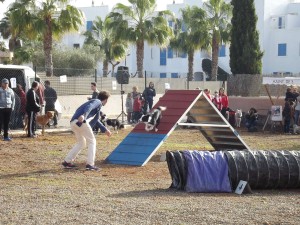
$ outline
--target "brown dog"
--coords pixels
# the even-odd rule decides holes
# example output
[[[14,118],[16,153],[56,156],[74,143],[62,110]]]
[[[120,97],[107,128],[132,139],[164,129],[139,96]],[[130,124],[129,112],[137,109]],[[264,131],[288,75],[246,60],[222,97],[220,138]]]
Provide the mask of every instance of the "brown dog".
[[[51,118],[52,119],[54,115],[54,112],[48,111],[46,114],[42,115],[36,115],[36,123],[40,125],[41,125],[42,129],[42,135],[44,135],[45,126],[47,125]],[[24,121],[24,129],[27,133],[28,131],[28,126],[27,128],[28,122],[28,118],[29,117],[25,116]]]

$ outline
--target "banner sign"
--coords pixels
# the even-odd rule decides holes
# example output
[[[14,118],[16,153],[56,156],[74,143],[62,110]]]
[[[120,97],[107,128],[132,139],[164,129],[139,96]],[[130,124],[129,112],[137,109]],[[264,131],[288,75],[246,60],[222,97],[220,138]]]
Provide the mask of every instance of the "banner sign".
[[[288,85],[286,86],[293,85],[300,85],[300,78],[292,77],[277,78],[275,77],[263,77],[263,84],[267,84],[282,85]]]

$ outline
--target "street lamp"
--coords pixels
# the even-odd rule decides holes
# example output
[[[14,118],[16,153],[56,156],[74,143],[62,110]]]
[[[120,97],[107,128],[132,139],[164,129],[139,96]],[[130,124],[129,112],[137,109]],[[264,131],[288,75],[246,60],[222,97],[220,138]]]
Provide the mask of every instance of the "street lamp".
[[[126,60],[127,56],[130,56],[130,53],[128,53],[125,57],[125,67],[126,65]]]

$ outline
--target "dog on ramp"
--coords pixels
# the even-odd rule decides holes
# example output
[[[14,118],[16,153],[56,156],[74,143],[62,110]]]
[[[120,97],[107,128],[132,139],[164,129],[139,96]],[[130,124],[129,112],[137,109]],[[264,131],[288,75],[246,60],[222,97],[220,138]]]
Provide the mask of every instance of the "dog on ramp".
[[[160,121],[162,117],[162,111],[165,111],[167,108],[163,106],[159,106],[151,112],[149,112],[145,115],[142,116],[139,120],[139,122],[141,122],[145,123],[145,130],[149,132],[149,131],[154,130],[155,130],[156,133],[158,131],[158,127],[160,123]]]

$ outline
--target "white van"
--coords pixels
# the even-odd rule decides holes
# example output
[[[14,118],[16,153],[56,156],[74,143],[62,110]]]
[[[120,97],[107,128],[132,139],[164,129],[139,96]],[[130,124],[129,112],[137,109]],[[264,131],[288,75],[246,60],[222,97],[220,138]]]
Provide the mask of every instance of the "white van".
[[[40,79],[31,68],[27,66],[13,65],[4,65],[0,64],[0,75],[1,81],[4,77],[10,80],[10,87],[12,88],[16,88],[16,84],[21,84],[25,91],[26,93],[31,87],[32,82],[36,80],[40,82]]]
[[[10,87],[12,88],[16,88],[17,84],[23,85],[22,86],[26,94],[31,87],[32,82],[36,80],[37,81],[41,82],[41,80],[39,76],[35,74],[35,71],[31,68],[27,66],[17,65],[6,65],[0,64],[0,80],[4,79],[2,78],[7,78],[10,82]],[[58,114],[58,120],[60,119],[62,111],[62,109],[61,105],[58,100],[57,100],[55,104],[55,108]]]

